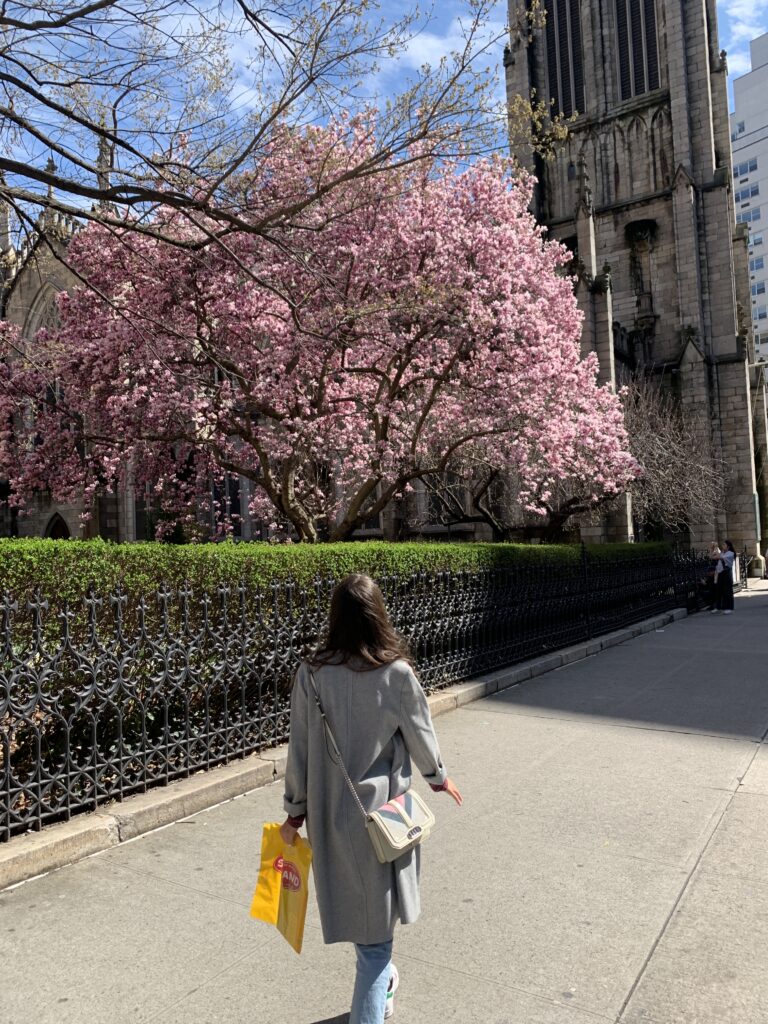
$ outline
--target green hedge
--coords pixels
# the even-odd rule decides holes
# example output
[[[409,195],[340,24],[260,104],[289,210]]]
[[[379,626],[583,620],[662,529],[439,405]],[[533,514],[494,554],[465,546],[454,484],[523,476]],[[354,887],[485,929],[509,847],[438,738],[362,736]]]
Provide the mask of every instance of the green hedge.
[[[78,602],[90,588],[104,593],[120,585],[134,598],[151,597],[162,582],[175,589],[187,579],[195,591],[214,591],[219,583],[237,585],[241,580],[254,589],[289,578],[304,586],[319,578],[339,578],[355,570],[378,576],[391,574],[408,575],[421,571],[451,570],[476,571],[525,564],[550,569],[574,564],[582,555],[579,545],[542,545],[420,542],[400,543],[369,541],[314,545],[272,545],[264,543],[232,543],[189,545],[169,545],[157,543],[113,544],[98,540],[0,540],[0,591],[8,591],[18,600],[31,596],[37,588],[47,597]],[[617,557],[667,556],[672,550],[665,544],[590,545],[589,559],[600,560]]]

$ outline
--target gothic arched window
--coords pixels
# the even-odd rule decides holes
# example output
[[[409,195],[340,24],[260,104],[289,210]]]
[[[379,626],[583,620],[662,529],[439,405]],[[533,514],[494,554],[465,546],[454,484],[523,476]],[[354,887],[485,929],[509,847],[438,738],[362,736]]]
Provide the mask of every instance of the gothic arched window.
[[[615,0],[618,58],[619,93],[622,101],[659,88],[660,83],[655,0]]]
[[[71,539],[71,533],[65,521],[60,514],[54,513],[47,525],[44,536],[49,539],[60,540]]]
[[[29,308],[23,327],[23,334],[26,339],[31,341],[41,328],[54,329],[58,324],[58,311],[56,301],[58,290],[52,283],[45,282],[35,296]]]
[[[583,113],[585,108],[584,97],[583,55],[580,19],[580,0],[546,0],[546,41],[549,94],[556,112],[568,117],[576,113]]]

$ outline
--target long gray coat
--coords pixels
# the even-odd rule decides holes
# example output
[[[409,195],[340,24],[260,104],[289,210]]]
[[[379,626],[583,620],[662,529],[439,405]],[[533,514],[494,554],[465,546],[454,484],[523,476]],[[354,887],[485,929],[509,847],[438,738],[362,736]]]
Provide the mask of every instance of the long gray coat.
[[[419,848],[389,864],[379,864],[365,828],[365,821],[327,749],[323,724],[313,696],[306,665],[300,666],[292,694],[291,729],[285,783],[284,809],[291,816],[306,814],[307,831],[313,852],[313,874],[325,942],[380,943],[392,938],[396,922],[413,923],[419,915]],[[315,670],[315,678],[322,704],[349,773],[365,809],[370,811],[406,791],[411,781],[411,757],[427,782],[440,785],[446,777],[424,692],[409,665],[401,660],[378,669],[360,672],[341,665],[327,665]]]

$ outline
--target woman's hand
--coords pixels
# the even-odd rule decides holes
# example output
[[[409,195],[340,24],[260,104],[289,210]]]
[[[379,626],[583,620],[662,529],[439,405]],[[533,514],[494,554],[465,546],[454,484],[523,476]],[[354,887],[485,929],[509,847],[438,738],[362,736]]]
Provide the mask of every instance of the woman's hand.
[[[458,806],[461,806],[463,802],[463,797],[451,779],[445,779],[444,792],[448,793]]]
[[[295,845],[295,840],[299,830],[291,825],[288,819],[280,826],[280,835],[282,840],[286,845],[291,846]]]

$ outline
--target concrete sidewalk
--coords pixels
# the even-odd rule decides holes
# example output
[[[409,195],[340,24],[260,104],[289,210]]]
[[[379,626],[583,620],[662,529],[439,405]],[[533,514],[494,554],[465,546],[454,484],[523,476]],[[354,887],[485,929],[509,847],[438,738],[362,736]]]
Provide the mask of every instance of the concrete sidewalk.
[[[768,1018],[768,707],[768,588],[752,582],[730,617],[700,614],[444,716],[436,722],[445,759],[466,797],[464,810],[432,795],[440,826],[424,850],[422,921],[396,935],[396,958],[401,975],[396,1024],[592,1024],[602,1021],[642,1024],[764,1024]],[[298,958],[273,930],[248,918],[262,822],[280,818],[282,788],[278,783],[0,894],[0,1023],[5,1024],[313,1024],[341,1020],[352,990],[353,956],[349,947],[324,947],[314,906],[309,913],[304,953]]]

